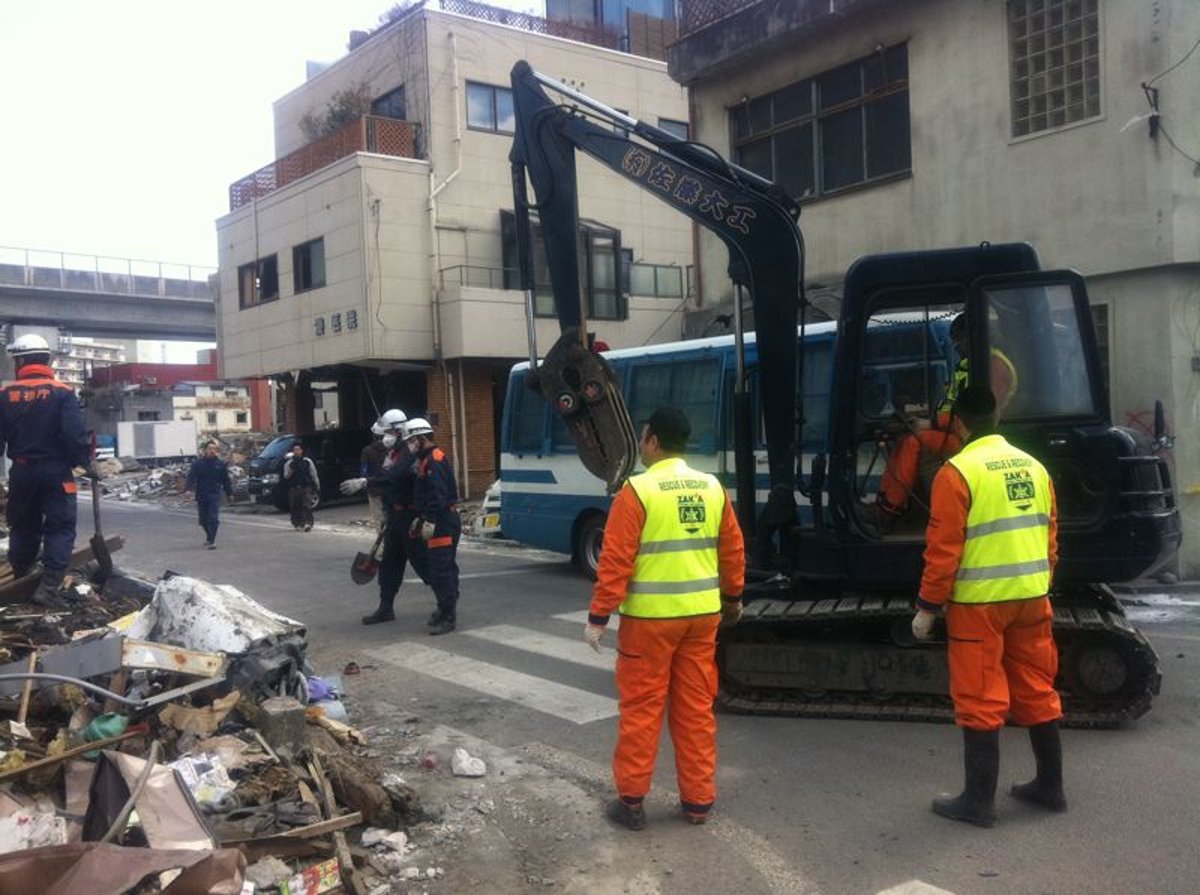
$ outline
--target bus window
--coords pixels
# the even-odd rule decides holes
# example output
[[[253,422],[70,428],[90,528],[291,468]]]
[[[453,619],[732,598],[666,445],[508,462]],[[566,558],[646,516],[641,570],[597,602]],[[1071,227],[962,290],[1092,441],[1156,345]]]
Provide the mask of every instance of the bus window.
[[[719,357],[672,363],[659,363],[631,367],[630,413],[636,429],[659,407],[672,406],[684,411],[692,427],[692,434],[688,446],[689,452],[710,453],[715,452],[718,412]]]
[[[543,448],[544,421],[547,409],[547,405],[541,394],[525,387],[522,379],[515,381],[510,396],[510,402],[515,410],[511,422],[511,451],[518,453],[541,453]]]

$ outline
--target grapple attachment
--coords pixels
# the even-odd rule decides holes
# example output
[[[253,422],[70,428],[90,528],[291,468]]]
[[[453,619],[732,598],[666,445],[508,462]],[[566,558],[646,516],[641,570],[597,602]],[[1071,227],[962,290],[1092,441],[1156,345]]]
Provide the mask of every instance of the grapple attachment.
[[[589,472],[605,481],[609,493],[614,493],[630,474],[637,460],[638,440],[615,374],[605,359],[583,345],[578,328],[566,329],[538,367],[534,381],[546,399],[562,417],[577,448],[581,462]]]

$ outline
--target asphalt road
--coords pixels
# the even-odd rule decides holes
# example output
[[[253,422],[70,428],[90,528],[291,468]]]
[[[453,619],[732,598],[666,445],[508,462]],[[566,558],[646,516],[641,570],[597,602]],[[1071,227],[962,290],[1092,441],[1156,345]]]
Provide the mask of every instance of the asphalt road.
[[[1195,892],[1200,885],[1200,591],[1145,596],[1130,614],[1159,651],[1164,673],[1163,689],[1149,715],[1122,730],[1063,732],[1069,814],[1037,813],[1000,794],[998,827],[984,831],[938,818],[927,809],[932,795],[961,787],[960,738],[945,725],[720,716],[719,814],[708,827],[695,830],[671,821],[673,777],[669,746],[661,751],[656,787],[669,795],[650,802],[650,829],[639,835],[609,829],[600,816],[615,729],[612,672],[593,662],[579,635],[590,588],[564,559],[517,548],[465,542],[458,556],[463,575],[458,633],[428,638],[423,625],[433,605],[429,589],[410,580],[400,592],[397,623],[364,628],[358,618],[374,606],[374,587],[354,587],[347,570],[355,551],[369,549],[368,532],[333,523],[365,514],[359,506],[318,511],[316,531],[297,534],[282,514],[224,515],[216,551],[201,550],[202,536],[191,511],[104,501],[106,534],[123,533],[127,547],[115,556],[118,565],[155,577],[167,569],[238,587],[269,607],[309,624],[309,655],[319,672],[334,673],[354,659],[364,673],[349,679],[351,721],[416,714],[474,737],[491,749],[546,768],[543,791],[568,778],[582,800],[554,837],[567,847],[521,844],[510,834],[500,849],[517,852],[525,880],[554,880],[561,891],[908,892],[944,890],[957,893]],[[1001,786],[1032,775],[1032,759],[1023,730],[1003,732]],[[509,891],[485,874],[467,879],[485,891]],[[80,541],[90,535],[90,507],[81,501]],[[542,877],[529,875],[541,848]],[[588,878],[607,866],[604,886]]]

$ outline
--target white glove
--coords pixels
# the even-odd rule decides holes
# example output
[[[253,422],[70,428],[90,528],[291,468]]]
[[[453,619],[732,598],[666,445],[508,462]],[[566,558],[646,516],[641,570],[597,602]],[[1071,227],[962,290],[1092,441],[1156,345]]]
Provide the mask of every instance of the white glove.
[[[595,625],[587,623],[584,630],[584,640],[595,652],[600,653],[601,649],[600,647],[601,641],[606,630],[606,626]]]
[[[435,523],[428,521],[423,521],[420,530],[420,536],[424,541],[428,541],[433,538],[435,531]]]
[[[354,478],[343,481],[339,486],[340,493],[345,496],[350,496],[358,493],[365,489],[367,485],[367,478]]]
[[[918,609],[912,621],[912,632],[914,637],[918,640],[928,640],[932,638],[934,625],[938,615],[937,613],[923,609]]]

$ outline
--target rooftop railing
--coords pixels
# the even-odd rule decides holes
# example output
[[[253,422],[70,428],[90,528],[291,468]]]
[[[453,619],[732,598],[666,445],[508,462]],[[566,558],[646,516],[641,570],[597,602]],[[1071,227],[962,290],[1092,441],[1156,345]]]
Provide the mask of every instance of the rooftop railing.
[[[217,271],[213,267],[79,254],[45,250],[0,246],[0,285],[139,296],[213,299],[208,277]]]
[[[415,123],[377,116],[363,116],[340,129],[314,141],[235,182],[229,188],[230,212],[250,203],[255,199],[265,196],[292,182],[357,152],[367,152],[403,158],[415,158]]]
[[[678,0],[679,32],[680,38],[706,27],[745,8],[760,2],[762,0]]]

